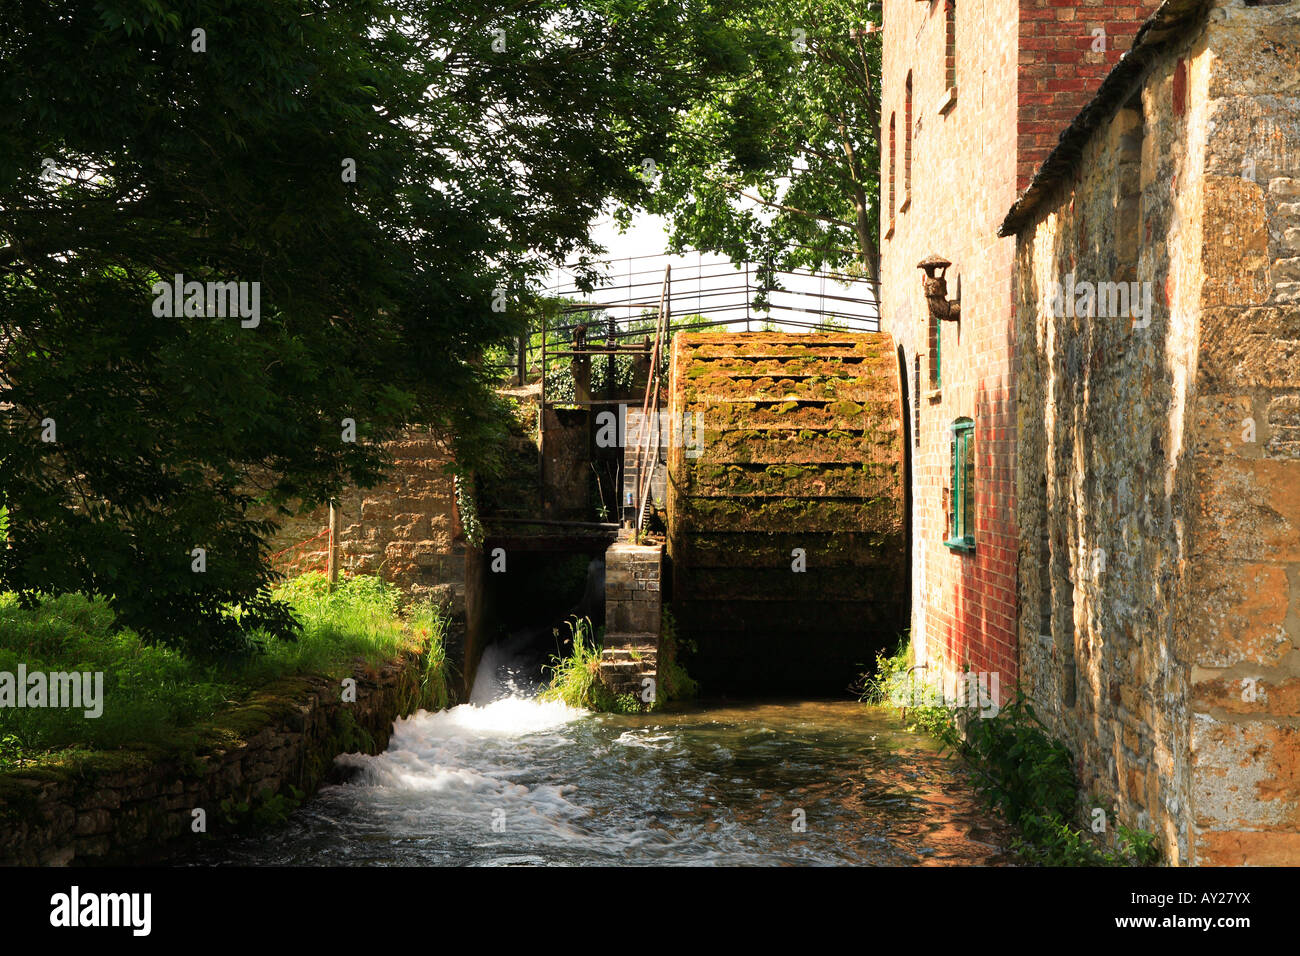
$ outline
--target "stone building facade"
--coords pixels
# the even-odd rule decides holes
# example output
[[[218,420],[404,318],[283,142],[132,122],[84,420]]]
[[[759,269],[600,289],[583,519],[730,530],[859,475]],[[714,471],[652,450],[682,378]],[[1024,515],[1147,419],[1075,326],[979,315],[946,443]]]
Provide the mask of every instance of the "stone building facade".
[[[951,685],[963,667],[999,674],[1004,695],[1014,685],[1019,668],[1016,630],[1018,541],[1015,486],[1016,372],[1012,295],[1013,242],[997,235],[1004,214],[1063,128],[1096,89],[1106,71],[1117,62],[1144,15],[1150,0],[1102,0],[1078,4],[1049,0],[885,0],[882,81],[881,180],[881,322],[897,344],[910,426],[908,446],[911,495],[911,633],[915,656],[933,679]],[[960,300],[960,320],[937,320],[928,311],[917,264],[934,253],[953,263],[947,271],[948,297]],[[971,451],[973,478],[962,483],[962,499],[970,502],[969,534],[953,535],[954,482],[953,454],[959,435]]]
[[[1007,218],[1002,232],[1016,237],[1015,287],[1018,406],[1017,517],[1021,537],[1019,642],[1022,677],[1048,723],[1073,750],[1084,789],[1116,806],[1120,819],[1159,833],[1171,862],[1207,865],[1300,863],[1300,150],[1300,6],[1294,1],[1255,6],[1236,0],[1170,0],[1145,24],[1129,57],[1107,77],[1096,97],[1071,125]]]

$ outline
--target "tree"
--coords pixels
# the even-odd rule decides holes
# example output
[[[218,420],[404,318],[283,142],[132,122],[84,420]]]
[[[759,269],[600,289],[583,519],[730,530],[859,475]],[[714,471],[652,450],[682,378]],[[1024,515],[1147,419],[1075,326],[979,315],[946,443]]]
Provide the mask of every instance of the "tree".
[[[490,466],[491,375],[478,360],[485,347],[516,334],[545,263],[592,253],[587,224],[608,200],[640,203],[648,187],[638,171],[696,88],[729,68],[712,54],[709,4],[683,9],[661,0],[522,0],[485,4],[462,0],[100,0],[9,3],[0,12],[0,278],[0,498],[9,508],[9,548],[0,549],[0,586],[23,595],[77,590],[108,595],[122,621],[150,638],[213,653],[242,650],[256,629],[290,637],[295,622],[270,596],[265,542],[275,522],[254,517],[256,504],[322,503],[348,484],[373,485],[387,464],[380,443],[413,421],[453,431],[462,467]]]
[[[678,121],[649,208],[669,218],[675,251],[690,247],[726,254],[734,260],[759,263],[759,284],[775,286],[777,269],[834,267],[851,269],[868,277],[878,292],[879,156],[881,34],[867,25],[879,21],[878,5],[848,0],[758,0],[731,10],[719,41],[735,44],[722,54],[734,59],[739,77],[721,74]],[[631,209],[620,211],[626,221]]]

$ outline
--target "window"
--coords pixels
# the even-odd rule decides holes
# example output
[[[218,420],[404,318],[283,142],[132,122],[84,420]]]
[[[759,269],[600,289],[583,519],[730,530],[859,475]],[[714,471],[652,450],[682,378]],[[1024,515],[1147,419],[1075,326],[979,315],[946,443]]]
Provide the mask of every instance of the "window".
[[[928,334],[928,351],[930,388],[935,391],[941,387],[941,334],[942,322],[927,310]]]
[[[889,148],[888,152],[889,160],[888,185],[889,195],[889,233],[892,234],[894,226],[895,208],[895,178],[896,156],[896,121],[895,114],[891,113],[889,125]]]
[[[945,75],[946,87],[949,91],[957,87],[956,68],[955,0],[945,0]]]
[[[910,70],[906,78],[905,91],[905,140],[903,160],[904,164],[904,183],[902,211],[906,210],[910,202],[911,173],[912,163],[913,86],[912,75]]]
[[[949,523],[950,535],[945,544],[953,550],[973,551],[975,546],[974,495],[975,471],[974,442],[974,422],[968,418],[959,418],[951,426],[951,480],[949,500]]]

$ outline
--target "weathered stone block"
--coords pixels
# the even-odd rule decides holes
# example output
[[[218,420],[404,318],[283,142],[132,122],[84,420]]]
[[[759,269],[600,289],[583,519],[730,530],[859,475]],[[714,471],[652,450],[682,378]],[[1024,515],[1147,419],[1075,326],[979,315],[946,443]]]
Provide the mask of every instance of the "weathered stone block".
[[[1300,823],[1300,729],[1256,721],[1245,723],[1226,723],[1198,713],[1192,723],[1193,803],[1196,825],[1202,828],[1220,830],[1260,829],[1295,829]]]
[[[1248,396],[1212,396],[1199,397],[1196,404],[1195,447],[1198,454],[1229,455],[1244,457],[1259,457],[1261,453],[1260,423],[1255,421],[1252,399]]]
[[[1198,463],[1194,471],[1198,484],[1196,497],[1197,531],[1194,550],[1197,555],[1246,561],[1287,562],[1300,561],[1300,488],[1294,464],[1288,461],[1226,459],[1213,463]]]
[[[1208,309],[1202,314],[1200,336],[1203,346],[1199,356],[1198,373],[1199,384],[1211,391],[1233,390],[1237,392],[1256,387],[1293,388],[1300,379],[1300,309],[1291,305],[1264,308],[1236,309]]]
[[[1224,677],[1220,671],[1193,668],[1192,703],[1196,710],[1220,716],[1227,714],[1288,717],[1300,713],[1300,679],[1272,669],[1266,674],[1240,674]]]
[[[1263,189],[1257,183],[1237,176],[1206,176],[1204,186],[1205,210],[1202,255],[1203,283],[1201,289],[1202,306],[1230,305],[1260,305],[1267,301],[1272,289],[1269,271],[1267,217]]]
[[[1196,834],[1194,855],[1191,861],[1196,866],[1295,866],[1300,859],[1300,833],[1291,833],[1271,831],[1254,832],[1246,830],[1202,831]]]
[[[1182,652],[1186,659],[1204,668],[1223,668],[1245,663],[1266,667],[1277,665],[1294,648],[1285,628],[1290,600],[1290,585],[1284,568],[1275,565],[1218,561],[1212,551],[1192,569],[1188,599],[1190,604]]]

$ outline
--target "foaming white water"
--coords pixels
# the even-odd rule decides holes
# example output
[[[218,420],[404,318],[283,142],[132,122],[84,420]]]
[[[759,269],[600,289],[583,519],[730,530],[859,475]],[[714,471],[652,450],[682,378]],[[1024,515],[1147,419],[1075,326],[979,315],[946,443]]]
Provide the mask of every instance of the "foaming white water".
[[[486,677],[478,689],[489,701],[398,721],[389,749],[383,755],[340,758],[358,771],[348,784],[328,786],[277,832],[244,841],[222,853],[231,862],[508,866],[558,864],[900,864],[933,855],[931,809],[944,830],[962,826],[965,812],[944,789],[951,780],[925,749],[855,705],[777,705],[716,712],[707,718],[688,712],[655,717],[589,716],[582,711],[509,693]],[[819,825],[796,834],[789,824],[795,802]],[[964,843],[953,858],[981,861],[989,854],[987,841],[975,856]],[[827,733],[811,736],[809,712],[823,715]],[[847,792],[863,793],[862,799],[845,800]]]
[[[413,728],[416,733],[428,736],[451,735],[460,736],[521,736],[556,729],[587,715],[587,711],[571,707],[559,701],[542,701],[538,698],[512,697],[499,698],[485,705],[466,704],[438,713],[420,712],[397,725],[400,737],[403,724]]]
[[[519,651],[537,636],[537,632],[524,630],[507,639],[490,645],[482,651],[470,697],[470,704],[485,705],[502,698],[532,698],[538,690],[535,676],[529,674],[520,666]]]
[[[387,751],[375,756],[352,754],[339,757],[337,762],[360,770],[356,783],[386,792],[398,799],[402,792],[436,794],[440,799],[426,808],[441,817],[476,819],[480,824],[486,814],[513,814],[559,827],[589,812],[565,799],[573,786],[516,781],[526,773],[530,761],[520,759],[525,752],[544,752],[573,744],[562,730],[589,713],[557,701],[537,700],[535,685],[521,691],[509,644],[486,647],[469,702],[441,712],[423,711],[396,721]]]
[[[650,734],[643,730],[635,731],[628,730],[621,734],[614,742],[625,746],[656,750],[665,749],[672,743],[673,737],[669,734]]]

